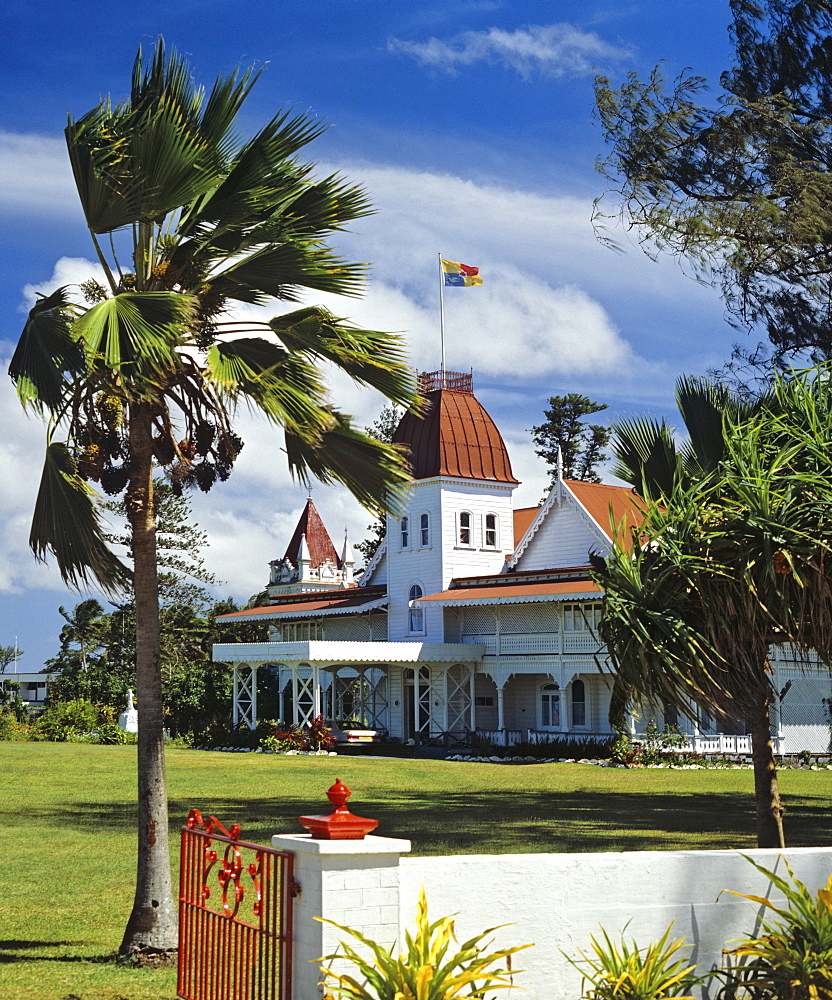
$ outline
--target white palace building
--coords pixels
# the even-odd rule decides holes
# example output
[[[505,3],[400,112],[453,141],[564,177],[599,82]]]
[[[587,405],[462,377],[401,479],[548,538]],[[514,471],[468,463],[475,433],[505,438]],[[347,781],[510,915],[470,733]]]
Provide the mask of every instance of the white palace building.
[[[589,576],[588,554],[611,549],[611,523],[638,523],[638,505],[631,489],[558,478],[541,507],[513,509],[516,481],[501,433],[474,394],[471,375],[443,372],[420,377],[420,389],[429,403],[421,418],[406,412],[393,439],[409,448],[413,480],[402,515],[388,518],[386,537],[358,582],[353,580],[353,555],[346,540],[339,556],[310,498],[283,557],[271,563],[268,606],[230,613],[223,621],[268,621],[269,642],[214,645],[214,659],[234,664],[234,723],[256,726],[258,671],[269,671],[281,691],[282,721],[303,724],[320,714],[335,719],[357,718],[402,740],[453,742],[475,731],[502,745],[549,736],[608,736],[609,682],[600,666],[607,662],[594,630],[601,613],[603,594]],[[771,719],[776,752],[829,751],[831,676],[824,667],[797,661],[782,647],[772,654],[773,684],[781,696]],[[695,727],[680,717],[678,723],[689,728],[692,745],[703,751],[746,752],[750,742],[740,722],[732,731],[717,731],[705,717]],[[658,724],[678,721],[674,711],[652,711]]]

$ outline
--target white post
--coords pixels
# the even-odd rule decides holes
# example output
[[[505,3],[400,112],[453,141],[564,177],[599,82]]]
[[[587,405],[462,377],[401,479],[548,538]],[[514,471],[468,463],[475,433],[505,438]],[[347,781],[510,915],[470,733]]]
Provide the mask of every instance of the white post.
[[[313,706],[312,713],[314,718],[322,714],[322,705],[321,692],[320,673],[319,668],[317,663],[313,662],[311,665],[312,671],[313,701]]]
[[[476,709],[476,685],[475,680],[476,668],[476,664],[470,662],[469,667],[469,688],[470,710],[470,727],[471,731],[476,731],[477,726]]]
[[[293,924],[293,996],[305,1000],[319,1000],[323,995],[319,959],[337,951],[342,940],[354,945],[354,941],[337,928],[316,919],[321,917],[359,931],[389,948],[398,941],[400,928],[400,856],[410,851],[411,845],[408,840],[368,836],[361,840],[322,840],[303,835],[273,835],[272,846],[279,850],[291,851],[295,854],[294,875],[302,890],[294,901]],[[343,972],[355,973],[349,963],[342,959],[326,964]]]

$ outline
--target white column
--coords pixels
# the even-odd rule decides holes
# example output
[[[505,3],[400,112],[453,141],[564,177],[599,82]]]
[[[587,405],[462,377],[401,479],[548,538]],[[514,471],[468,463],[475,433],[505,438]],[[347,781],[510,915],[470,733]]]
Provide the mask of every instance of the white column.
[[[476,669],[476,664],[472,663],[469,666],[469,681],[470,703],[470,727],[472,731],[476,731],[476,700],[475,693],[476,687],[475,683]]]
[[[251,695],[249,728],[253,730],[257,725],[258,714],[257,705],[257,678],[258,664],[250,664],[250,671]]]
[[[312,679],[313,709],[312,714],[314,718],[322,714],[322,705],[320,679],[320,671],[317,663],[313,662],[311,665]]]
[[[239,680],[238,672],[239,668],[237,662],[233,666],[233,686],[232,709],[232,723],[235,728],[237,727],[239,720],[239,709],[238,696],[239,690],[238,686]]]
[[[292,723],[296,725],[300,724],[300,712],[298,692],[298,664],[294,662],[291,666],[292,674],[292,688],[293,698]]]
[[[324,992],[319,984],[321,963],[315,961],[338,950],[342,939],[354,946],[354,941],[337,928],[313,918],[321,917],[355,929],[389,948],[400,939],[400,883],[399,858],[412,848],[409,840],[368,836],[363,840],[318,840],[304,835],[277,835],[272,838],[273,848],[294,852],[294,876],[302,890],[294,901],[293,926],[293,979],[292,996],[306,1000],[320,1000]],[[347,961],[338,960],[327,964],[343,973],[356,971]]]

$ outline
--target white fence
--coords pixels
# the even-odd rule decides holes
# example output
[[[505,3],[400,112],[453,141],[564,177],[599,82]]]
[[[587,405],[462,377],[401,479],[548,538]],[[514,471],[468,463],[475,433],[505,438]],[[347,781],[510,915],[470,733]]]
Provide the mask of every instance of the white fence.
[[[476,734],[490,741],[496,746],[510,747],[521,742],[540,743],[555,739],[590,740],[602,742],[615,735],[610,733],[579,732],[563,733],[546,730],[486,730],[478,729]],[[694,752],[702,754],[719,754],[743,756],[751,756],[751,735],[736,735],[714,734],[712,735],[686,735],[686,742],[677,749],[681,752]],[[772,736],[774,754],[793,753],[804,748],[802,744],[794,750],[784,737]],[[811,752],[824,752],[826,745],[819,751],[815,746],[818,740],[812,740],[808,747]],[[633,739],[645,739],[644,734],[635,733]]]
[[[306,836],[278,836],[272,839],[275,847],[296,852],[295,876],[303,888],[296,902],[294,944],[295,998],[313,1000],[321,996],[317,959],[336,950],[345,935],[331,925],[313,919],[321,916],[353,928],[391,947],[405,928],[413,928],[416,901],[422,885],[426,889],[431,919],[454,913],[459,942],[493,925],[509,924],[493,933],[495,947],[531,943],[535,946],[516,956],[516,985],[525,991],[511,994],[511,1000],[579,1000],[582,976],[568,961],[589,948],[589,938],[603,926],[613,937],[622,932],[644,945],[660,936],[672,921],[674,937],[685,936],[691,944],[691,960],[704,972],[722,963],[722,949],[733,939],[755,932],[761,907],[723,892],[726,888],[776,899],[771,884],[736,851],[635,852],[603,854],[536,854],[407,858],[410,842],[370,836],[363,841],[314,841]],[[813,891],[825,885],[832,867],[832,847],[794,849],[784,852],[796,875]],[[751,850],[746,855],[785,876],[785,860],[777,851]]]

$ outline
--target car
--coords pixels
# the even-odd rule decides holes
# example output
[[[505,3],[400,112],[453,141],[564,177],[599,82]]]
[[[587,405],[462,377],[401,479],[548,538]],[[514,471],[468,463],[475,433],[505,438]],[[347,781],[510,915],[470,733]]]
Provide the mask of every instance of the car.
[[[377,729],[368,727],[353,718],[348,720],[328,720],[327,724],[331,729],[331,734],[335,741],[336,746],[367,744],[380,741],[383,737],[383,732]]]

